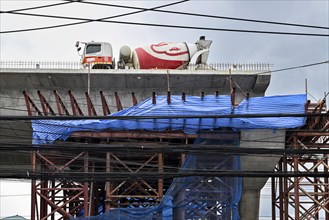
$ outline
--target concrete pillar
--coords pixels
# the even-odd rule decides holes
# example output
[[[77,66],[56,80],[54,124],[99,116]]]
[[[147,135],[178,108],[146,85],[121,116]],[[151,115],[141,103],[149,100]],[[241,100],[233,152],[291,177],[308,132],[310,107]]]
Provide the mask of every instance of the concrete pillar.
[[[266,183],[268,178],[248,178],[244,177],[242,181],[242,196],[239,205],[239,211],[241,220],[258,220],[259,218],[260,191]],[[285,130],[283,129],[278,130],[268,129],[256,129],[252,130],[245,130],[241,131],[240,148],[260,148],[283,149],[285,146]],[[241,170],[250,171],[272,171],[275,167],[281,157],[273,155],[258,155],[254,156],[241,156]]]
[[[256,189],[249,189],[247,190],[243,190],[243,193],[240,202],[239,210],[240,214],[240,219],[243,220],[249,220],[253,219],[254,220],[258,219],[259,215],[260,194],[260,190]]]

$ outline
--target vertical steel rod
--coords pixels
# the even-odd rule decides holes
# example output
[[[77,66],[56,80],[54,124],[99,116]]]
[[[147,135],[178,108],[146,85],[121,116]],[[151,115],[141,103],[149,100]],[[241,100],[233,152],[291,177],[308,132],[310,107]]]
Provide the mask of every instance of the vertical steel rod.
[[[109,179],[106,179],[105,188],[106,193],[105,204],[105,211],[109,211],[111,208],[111,184]],[[108,152],[106,154],[106,172],[109,173],[111,172],[111,154],[112,153]]]
[[[89,216],[88,203],[88,184],[87,180],[84,180],[83,193],[84,191],[84,217]],[[88,152],[85,152],[84,155],[84,173],[86,174],[88,172],[88,168],[89,158]]]
[[[299,177],[294,177],[294,187],[295,205],[295,220],[299,220],[300,219],[299,216]],[[298,155],[293,155],[294,172],[297,173],[298,173]],[[294,149],[297,150],[298,148],[297,136],[295,135],[294,134],[293,141]]]
[[[275,177],[272,177],[271,180],[271,189],[272,193],[271,191],[272,205],[272,220],[276,220],[276,192],[275,181]]]

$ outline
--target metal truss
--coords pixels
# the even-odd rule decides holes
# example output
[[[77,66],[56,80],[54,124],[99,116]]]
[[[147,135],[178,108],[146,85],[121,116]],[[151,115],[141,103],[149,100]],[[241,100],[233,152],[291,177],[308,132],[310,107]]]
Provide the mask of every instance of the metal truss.
[[[282,157],[276,168],[276,172],[282,172],[291,171],[296,173],[303,172],[315,173],[321,171],[328,174],[321,177],[286,177],[272,178],[272,219],[288,220],[301,220],[322,219],[329,220],[329,173],[328,154],[317,154],[311,155],[307,155],[295,155],[291,157]],[[306,125],[302,128],[303,132],[288,132],[286,143],[286,148],[299,149],[328,149],[329,131],[329,116],[325,111],[324,100],[317,105],[313,105],[313,108],[307,108],[308,112],[319,113],[324,113],[324,117],[308,117]],[[278,209],[278,216],[276,216],[276,209]],[[311,106],[309,101],[306,106]]]
[[[161,200],[163,196],[163,178],[159,177],[156,181],[149,181],[142,178],[128,179],[121,181],[113,181],[109,180],[105,183],[106,195],[105,205],[107,211],[111,208],[134,207],[148,207],[157,205]],[[141,154],[134,154],[134,158],[129,160],[124,154],[107,153],[107,162],[106,169],[110,172],[122,172],[139,173],[137,172],[163,173],[164,162],[162,153],[158,153],[149,155]]]
[[[70,181],[69,179],[51,180],[51,175],[61,172],[123,172],[136,173],[140,172],[161,173],[166,170],[166,166],[179,168],[185,159],[185,154],[169,155],[160,153],[154,154],[132,155],[109,152],[103,154],[91,152],[79,152],[64,155],[60,152],[50,152],[33,151],[31,155],[32,171],[40,171],[47,174],[42,180],[32,180],[31,213],[31,219],[65,219],[69,216],[85,216],[96,215],[100,211],[105,211],[112,208],[141,206],[148,207],[158,204],[162,199],[164,190],[168,188],[172,181],[159,178],[155,180],[143,179],[112,180],[107,178],[102,181]],[[288,177],[272,178],[272,197],[273,211],[272,218],[276,219],[275,209],[279,210],[279,219],[284,220],[321,219],[329,220],[329,185],[328,176],[321,177]],[[174,209],[174,215],[176,219],[183,215],[191,218],[212,219],[229,219],[231,214],[225,202],[217,203],[218,199],[215,195],[206,190],[210,188],[216,189],[219,184],[223,190],[220,194],[223,201],[230,198],[227,193],[232,187],[224,178],[206,178],[198,177],[189,186],[186,191],[175,198],[175,202],[183,201],[190,201],[187,205],[187,209],[182,210],[178,208]],[[124,144],[133,144],[146,142],[155,144],[172,143],[191,143],[198,137],[177,132],[110,131],[96,132],[74,132],[70,137],[71,141],[83,143],[102,143],[111,144],[120,141]],[[286,148],[299,149],[315,148],[320,149],[329,149],[329,117],[308,117],[306,126],[302,128],[303,132],[287,132]],[[295,155],[291,157],[283,157],[276,168],[277,172],[293,171],[297,173],[301,171],[314,172],[320,171],[329,172],[328,155]],[[24,92],[28,115],[70,115],[69,111],[56,91],[53,92],[56,102],[57,114],[40,92],[38,92],[41,108],[38,108],[28,94]],[[84,115],[72,92],[69,92],[70,101],[73,115]],[[97,114],[87,92],[86,94],[87,108],[87,114],[92,116]],[[323,113],[324,101],[311,108],[311,104],[307,105],[308,109],[315,113]],[[100,91],[103,114],[107,116],[110,112],[104,96]],[[117,110],[123,109],[117,92],[115,98]],[[133,105],[137,104],[137,100],[132,93]],[[170,95],[168,91],[167,100],[170,104]],[[231,94],[234,98],[234,88]],[[155,94],[152,95],[155,104]],[[185,94],[181,97],[184,101]]]
[[[198,176],[196,177],[188,177],[183,181],[184,185],[178,194],[178,201],[180,201],[173,206],[178,207],[185,207],[180,209],[174,208],[174,219],[198,219],[221,220],[227,220],[232,219],[232,206],[234,194],[236,193],[236,181],[239,181],[239,178],[227,177],[204,177]],[[192,156],[194,157],[199,157],[197,165],[195,163],[196,169],[207,170],[224,170],[233,169],[234,157],[232,156],[223,157],[218,155],[208,155],[206,156]],[[211,158],[217,158],[212,161]],[[217,161],[214,164],[213,161]]]
[[[179,168],[186,154],[172,155],[174,159],[162,153],[148,154],[128,154],[109,152],[105,153],[85,152],[87,151],[72,153],[50,152],[33,151],[31,157],[32,171],[46,175],[40,180],[32,180],[31,213],[31,219],[66,219],[70,216],[91,216],[114,208],[125,207],[148,207],[158,205],[162,200],[164,188],[169,188],[171,180],[165,180],[160,176],[152,180],[140,178],[136,179],[115,180],[106,178],[102,181],[71,181],[69,175],[70,173],[89,172],[95,173],[100,172],[114,173],[127,172],[134,174],[140,172],[163,173],[165,164]],[[195,139],[197,135],[189,135],[178,132],[146,132],[142,131],[130,132],[121,131],[90,132],[76,132],[71,135],[70,141],[87,144],[92,143],[113,144],[120,143],[125,146],[136,143],[141,144],[144,140],[144,145],[151,144],[155,145],[168,142],[188,143],[190,139]],[[29,115],[71,115],[57,91],[54,92],[57,114],[42,94],[39,90],[38,92],[41,108],[38,108],[27,92],[23,91]],[[68,93],[73,115],[84,115],[73,93],[69,91]],[[93,116],[97,115],[93,103],[86,92],[87,114]],[[108,115],[110,111],[104,95],[101,90],[100,95],[102,103],[103,114]],[[68,172],[68,178],[52,180],[51,176],[59,172],[64,173]],[[118,111],[122,109],[121,101],[117,93],[115,93],[115,101]],[[137,99],[132,92],[132,104],[137,105]],[[65,141],[59,144],[65,148]],[[170,95],[168,91],[168,102],[170,102]]]
[[[31,219],[66,219],[70,216],[74,216],[84,214],[88,215],[89,192],[88,187],[89,187],[88,182],[76,182],[69,179],[55,180],[51,180],[50,176],[60,172],[64,173],[69,170],[73,164],[81,164],[77,170],[77,172],[88,172],[88,152],[82,152],[76,155],[75,154],[63,156],[60,152],[44,153],[36,151],[32,153],[32,171],[36,172],[37,171],[45,174],[45,177],[40,180],[32,180],[31,206]]]

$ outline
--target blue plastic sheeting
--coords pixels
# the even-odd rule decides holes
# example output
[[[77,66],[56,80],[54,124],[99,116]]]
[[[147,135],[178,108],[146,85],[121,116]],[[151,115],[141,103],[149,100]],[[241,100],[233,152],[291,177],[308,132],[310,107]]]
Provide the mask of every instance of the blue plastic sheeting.
[[[165,196],[160,204],[156,206],[147,208],[140,207],[138,208],[115,208],[100,215],[95,216],[83,217],[79,217],[75,218],[71,216],[69,220],[152,220],[156,219],[169,220],[173,220],[172,215],[172,198],[169,196]]]
[[[218,128],[227,127],[238,129],[269,128],[271,129],[288,128],[294,128],[304,125],[305,121],[305,117],[281,117],[271,118],[267,117],[259,118],[233,118],[229,119],[221,118],[195,118],[183,119],[178,117],[177,119],[146,119],[124,120],[38,120],[32,121],[33,135],[33,144],[47,144],[59,139],[64,140],[72,133],[76,131],[99,131],[108,129],[113,130],[142,130],[151,131],[180,130],[190,134],[194,134],[201,130],[213,130]],[[156,96],[156,104],[152,104],[152,99],[150,98],[130,108],[111,114],[113,116],[185,116],[196,115],[200,116],[215,115],[254,114],[267,114],[274,113],[285,114],[294,113],[296,114],[305,112],[305,108],[306,94],[294,95],[261,97],[245,99],[232,111],[230,96],[219,96],[211,95],[203,97],[187,96],[184,102],[180,96],[171,96],[171,103],[168,105],[166,96]]]
[[[242,192],[242,181],[241,177],[205,176],[198,176],[192,173],[198,172],[221,171],[236,171],[240,170],[240,156],[233,156],[223,155],[219,153],[210,153],[212,154],[189,155],[184,164],[179,171],[180,174],[187,175],[187,177],[175,178],[163,198],[160,204],[156,206],[145,208],[141,207],[133,208],[114,208],[102,214],[97,216],[77,218],[71,218],[71,220],[118,220],[122,219],[129,220],[137,220],[141,219],[146,220],[163,219],[161,220],[191,219],[189,220],[205,219],[240,220],[238,206]],[[195,144],[215,145],[221,147],[239,147],[239,140],[232,139],[232,140],[215,139],[207,138],[206,139],[198,138],[195,142]],[[212,137],[217,137],[215,132],[211,132]]]
[[[242,181],[241,177],[204,176],[189,176],[191,177],[180,178],[176,178],[171,185],[166,194],[165,197],[169,196],[174,199],[172,201],[173,213],[176,212],[181,213],[177,216],[173,215],[173,219],[203,219],[239,220],[240,219],[238,207],[242,192]],[[240,170],[240,156],[230,156],[217,153],[210,153],[212,154],[189,155],[179,173],[186,174],[198,171],[236,171]],[[203,139],[197,139],[195,143],[210,145],[214,144],[220,147],[225,147],[230,146],[239,147],[239,140]]]

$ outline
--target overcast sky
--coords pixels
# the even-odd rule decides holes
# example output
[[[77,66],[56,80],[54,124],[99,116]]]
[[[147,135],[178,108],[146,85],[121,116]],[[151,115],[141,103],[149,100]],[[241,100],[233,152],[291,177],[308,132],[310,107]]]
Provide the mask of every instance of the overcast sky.
[[[141,46],[165,41],[176,42],[195,42],[202,34],[213,41],[209,58],[209,62],[215,63],[226,62],[249,63],[266,62],[272,64],[272,70],[329,60],[329,37],[323,37],[276,35],[197,30],[189,29],[174,29],[155,27],[124,25],[92,22],[92,23],[46,30],[5,34],[1,34],[1,60],[29,60],[78,61],[79,57],[74,46],[76,41],[103,41],[112,43],[114,55],[118,57],[119,48],[124,44],[135,48]],[[313,1],[225,1],[217,0],[210,1],[192,0],[175,6],[162,8],[168,10],[233,17],[312,25],[329,27],[329,4],[327,0]],[[113,19],[117,21],[125,21],[179,25],[234,29],[264,30],[269,31],[314,33],[329,34],[329,30],[275,25],[177,15],[153,12],[142,13]],[[325,91],[329,91],[329,64],[319,66],[275,73],[266,95],[303,93],[305,89],[305,78],[308,79],[308,92],[317,99],[321,99]],[[135,11],[126,9],[80,3],[72,3],[54,7],[25,11],[20,11],[25,13],[46,14],[84,18],[96,19]],[[23,15],[1,14],[1,31],[5,31],[40,27],[75,22],[74,20],[68,20],[27,16]],[[59,3],[64,1],[38,1],[1,0],[1,10],[6,11],[54,3]],[[102,2],[108,3],[149,8],[175,1],[107,1]]]
[[[213,41],[209,58],[209,62],[214,63],[228,62],[243,63],[257,63],[264,62],[272,64],[272,70],[314,63],[329,60],[329,37],[321,37],[259,34],[233,32],[207,31],[188,29],[176,29],[91,22],[87,24],[44,30],[4,34],[0,34],[0,60],[71,61],[79,61],[79,57],[74,46],[76,41],[103,41],[112,43],[115,57],[118,57],[119,48],[123,45],[127,45],[133,48],[163,41],[194,43],[202,34]],[[329,0],[307,1],[292,0],[288,1],[258,1],[227,1],[217,0],[209,1],[193,0],[174,6],[162,8],[168,10],[233,17],[322,26],[329,27]],[[124,21],[219,28],[234,29],[243,29],[288,32],[297,32],[329,34],[329,30],[284,26],[217,19],[195,17],[152,12],[146,12],[113,19],[117,21]],[[281,72],[273,73],[270,85],[266,94],[271,95],[305,93],[305,78],[308,78],[308,86],[309,98],[313,101],[323,98],[325,92],[329,92],[329,64]],[[46,14],[95,19],[135,11],[126,9],[75,3],[35,10],[21,11],[25,13]],[[33,28],[75,22],[71,20],[44,18],[21,15],[1,14],[0,21],[1,32],[20,29]],[[1,11],[5,11],[63,2],[39,0],[35,1],[17,0],[0,0]],[[92,1],[149,8],[175,1],[98,1]]]

